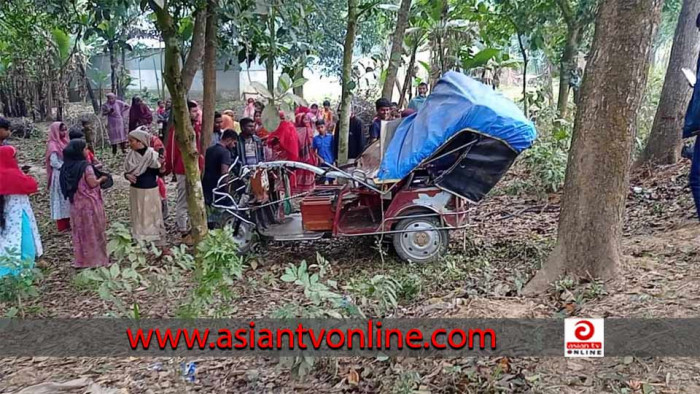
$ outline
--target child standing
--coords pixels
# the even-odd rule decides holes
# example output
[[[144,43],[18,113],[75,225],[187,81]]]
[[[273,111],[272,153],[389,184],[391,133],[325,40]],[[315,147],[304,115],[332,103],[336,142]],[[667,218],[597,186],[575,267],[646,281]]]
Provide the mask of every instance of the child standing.
[[[318,135],[313,138],[312,147],[317,157],[321,159],[322,162],[320,166],[329,169],[328,164],[332,165],[335,163],[335,159],[333,151],[333,135],[329,134],[326,127],[325,121],[321,119],[316,122],[316,127]],[[327,184],[333,181],[328,178],[323,179],[324,184]]]

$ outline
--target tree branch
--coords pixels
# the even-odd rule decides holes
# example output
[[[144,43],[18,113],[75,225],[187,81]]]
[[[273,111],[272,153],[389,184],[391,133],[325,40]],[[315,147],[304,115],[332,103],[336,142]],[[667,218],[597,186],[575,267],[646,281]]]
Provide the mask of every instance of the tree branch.
[[[561,11],[566,24],[571,27],[575,24],[575,22],[573,12],[569,3],[569,0],[557,0],[557,3]]]
[[[186,92],[190,89],[195,75],[201,64],[204,53],[205,43],[205,35],[207,15],[206,8],[201,8],[195,12],[195,21],[192,38],[192,43],[182,70],[182,79]]]

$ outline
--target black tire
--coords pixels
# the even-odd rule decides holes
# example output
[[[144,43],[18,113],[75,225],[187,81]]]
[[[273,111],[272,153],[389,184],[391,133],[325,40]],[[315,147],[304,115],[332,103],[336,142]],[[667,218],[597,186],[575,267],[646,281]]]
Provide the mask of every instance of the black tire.
[[[413,231],[393,234],[393,245],[396,252],[401,259],[408,262],[423,263],[428,263],[436,261],[446,252],[449,242],[449,236],[447,230],[430,230],[441,227],[440,221],[437,218],[426,217],[422,218],[409,218],[401,220],[393,229],[397,231],[406,230],[426,230],[424,231]]]
[[[251,252],[256,242],[256,234],[253,226],[242,221],[234,216],[229,214],[225,214],[220,223],[220,227],[223,228],[229,225],[234,231],[234,237],[239,246],[238,253],[241,255],[245,255]]]

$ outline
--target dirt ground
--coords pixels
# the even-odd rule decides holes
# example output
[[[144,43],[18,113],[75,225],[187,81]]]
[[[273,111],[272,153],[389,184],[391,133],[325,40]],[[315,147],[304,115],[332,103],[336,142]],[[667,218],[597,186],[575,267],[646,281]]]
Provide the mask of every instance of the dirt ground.
[[[559,207],[557,194],[544,200],[504,194],[505,185],[521,174],[517,167],[485,201],[471,210],[474,227],[468,230],[466,248],[461,233],[454,234],[449,253],[442,262],[427,266],[398,263],[391,253],[382,261],[372,240],[324,240],[314,243],[270,244],[255,255],[256,269],[248,267],[242,280],[235,283],[235,317],[252,318],[266,317],[289,301],[303,300],[302,290],[279,280],[287,264],[315,260],[317,251],[332,263],[327,277],[342,285],[381,274],[416,282],[416,292],[385,315],[395,317],[698,317],[700,295],[700,227],[693,218],[694,208],[687,185],[688,162],[635,173],[630,187],[623,245],[625,260],[615,281],[555,287],[546,295],[528,298],[519,295],[523,285],[533,275],[553,246]],[[44,382],[63,382],[83,378],[75,392],[162,393],[201,392],[346,392],[417,393],[489,392],[578,393],[700,393],[700,362],[691,358],[606,358],[599,360],[575,360],[560,358],[479,358],[419,359],[393,358],[386,360],[347,358],[319,360],[309,375],[297,379],[275,359],[253,358],[220,359],[110,358],[33,358],[0,358],[0,392],[14,392]],[[40,284],[40,295],[25,307],[26,317],[96,318],[114,314],[113,307],[93,292],[74,285],[75,270],[70,267],[72,253],[69,235],[57,234],[50,219],[48,196],[44,191],[31,198],[44,243],[45,255],[39,263],[45,276]],[[9,142],[18,148],[20,165],[29,164],[42,189],[46,183],[43,163],[45,133],[28,139],[13,139]],[[142,317],[173,317],[179,301],[143,290],[136,291]],[[122,180],[104,194],[109,222],[128,221],[128,185]],[[180,364],[194,361],[198,364],[195,382],[184,380]],[[106,151],[97,154],[110,168],[119,171],[121,155],[114,158]],[[12,305],[0,303],[0,315],[4,315]],[[166,224],[172,236],[175,232],[171,217]],[[174,185],[169,184],[169,197],[174,198]],[[186,287],[180,293],[185,300]]]

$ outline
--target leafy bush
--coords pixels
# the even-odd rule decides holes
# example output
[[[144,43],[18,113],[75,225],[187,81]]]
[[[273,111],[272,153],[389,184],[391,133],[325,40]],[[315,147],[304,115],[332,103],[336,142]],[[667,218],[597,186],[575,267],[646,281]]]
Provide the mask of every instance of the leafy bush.
[[[559,191],[564,182],[573,124],[564,119],[557,119],[553,108],[541,111],[538,121],[538,129],[540,136],[537,142],[524,154],[524,163],[530,175],[530,191],[537,195],[541,195]]]
[[[364,317],[360,309],[347,298],[332,290],[337,290],[337,282],[330,280],[323,281],[324,274],[331,268],[328,261],[317,253],[317,263],[310,266],[304,260],[298,266],[291,264],[286,268],[284,274],[279,278],[283,281],[302,287],[307,302],[301,303],[292,302],[275,311],[272,317],[285,319],[330,317],[338,319],[355,316]],[[316,361],[315,357],[305,356],[298,357],[285,357],[280,359],[280,366],[290,369],[293,376],[302,377],[311,371]],[[308,270],[313,269],[318,272],[312,273]]]
[[[14,250],[9,250],[8,255],[0,256],[0,267],[4,267],[17,272],[17,275],[7,275],[0,279],[0,301],[10,302],[14,302],[15,306],[11,307],[5,316],[11,318],[18,314],[24,317],[24,303],[27,299],[38,297],[39,293],[35,283],[42,279],[42,273],[37,269],[32,267],[31,261],[22,261],[19,257],[19,253],[14,253]]]
[[[142,266],[146,264],[146,259],[149,254],[160,257],[162,253],[153,243],[140,241],[134,242],[129,229],[124,223],[116,222],[111,225],[107,232],[107,236],[109,240],[107,247],[107,253],[119,263],[121,263],[128,260],[129,263],[137,263]]]
[[[358,280],[353,278],[346,289],[353,291],[360,296],[360,305],[364,306],[368,305],[372,307],[376,316],[383,316],[398,307],[397,294],[401,291],[402,287],[398,281],[386,275],[375,275],[371,278]]]
[[[224,228],[210,231],[198,246],[196,257],[200,264],[195,273],[195,281],[196,285],[187,302],[180,307],[177,313],[180,318],[193,318],[201,315],[217,317],[229,317],[236,311],[232,301],[237,295],[231,290],[235,280],[242,278],[245,265],[243,260],[238,251],[231,226]],[[192,261],[189,256],[185,263],[188,267]],[[182,250],[180,254],[187,255]]]
[[[232,228],[227,226],[227,227],[210,231],[207,236],[197,247],[197,258],[201,260],[201,278],[206,281],[223,281],[229,284],[233,284],[233,277],[240,279],[243,273],[244,267],[243,259],[239,255]]]
[[[82,271],[77,275],[75,280],[76,284],[87,287],[92,285],[97,287],[97,292],[102,300],[112,303],[116,308],[120,315],[138,319],[138,306],[129,306],[116,294],[123,293],[133,293],[135,287],[147,282],[143,276],[137,271],[140,267],[139,261],[134,261],[130,267],[121,268],[119,264],[115,263],[108,267],[101,267],[93,269],[86,269]]]

